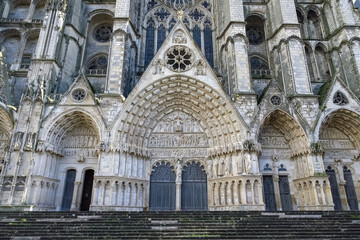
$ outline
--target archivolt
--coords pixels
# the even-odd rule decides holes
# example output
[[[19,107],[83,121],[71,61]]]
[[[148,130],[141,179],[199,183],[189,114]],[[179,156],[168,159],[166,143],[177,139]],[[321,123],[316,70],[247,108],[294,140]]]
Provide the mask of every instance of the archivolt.
[[[10,135],[11,132],[13,128],[13,122],[9,115],[7,111],[5,111],[1,106],[0,109],[0,131],[5,131]]]
[[[73,111],[64,115],[59,119],[54,122],[49,128],[50,130],[46,133],[45,138],[46,138],[45,143],[41,141],[38,145],[38,151],[47,151],[63,156],[62,141],[70,132],[78,127],[83,127],[85,126],[90,129],[94,129],[97,134],[100,140],[100,135],[99,128],[95,122],[90,116],[83,112],[79,111]]]
[[[147,156],[148,154],[146,146],[150,135],[159,120],[164,116],[176,110],[184,112],[194,117],[204,128],[209,140],[210,149],[209,154],[212,155],[225,153],[241,149],[242,132],[246,132],[234,108],[228,100],[220,96],[220,94],[209,86],[194,79],[178,76],[158,80],[136,95],[131,97],[125,106],[121,116],[119,131],[117,150],[120,151],[133,152],[138,154]]]
[[[262,127],[266,125],[271,125],[282,133],[283,133],[285,138],[289,143],[290,149],[291,147],[292,156],[294,156],[309,152],[309,146],[307,137],[305,132],[301,126],[288,114],[279,110],[276,110],[267,116],[264,120],[262,125],[259,130],[258,135],[261,131]]]
[[[325,119],[321,125],[320,130],[319,137],[321,133],[321,132],[325,130],[327,127],[332,127],[338,129],[348,136],[350,140],[354,143],[356,149],[360,149],[360,116],[356,113],[345,109],[341,109],[336,111],[329,114]]]

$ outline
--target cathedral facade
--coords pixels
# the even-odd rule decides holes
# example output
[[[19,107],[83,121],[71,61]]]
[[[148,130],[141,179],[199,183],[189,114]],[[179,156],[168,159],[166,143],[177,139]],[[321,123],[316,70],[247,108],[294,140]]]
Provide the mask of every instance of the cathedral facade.
[[[360,198],[360,26],[359,2],[345,0],[3,0],[0,4],[0,170],[0,209],[54,211],[167,211],[310,210],[358,210]]]

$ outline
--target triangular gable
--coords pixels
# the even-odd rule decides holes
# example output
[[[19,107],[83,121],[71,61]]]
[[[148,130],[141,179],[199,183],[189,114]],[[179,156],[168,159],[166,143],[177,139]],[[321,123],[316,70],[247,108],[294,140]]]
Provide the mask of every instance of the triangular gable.
[[[195,77],[197,80],[202,81],[209,85],[215,89],[222,91],[222,87],[216,76],[216,75],[212,68],[208,63],[206,59],[188,31],[182,22],[178,21],[169,34],[140,79],[130,95],[135,95],[142,89],[143,89],[150,84],[160,79],[174,75],[181,75],[185,77]],[[176,48],[181,49],[185,49],[191,53],[191,59],[185,63],[190,63],[190,65],[185,65],[186,69],[178,71],[174,70],[176,63],[169,61],[173,59],[169,54],[172,50],[176,51]],[[184,56],[183,52],[176,56]],[[186,57],[182,59],[188,60]]]
[[[72,84],[68,90],[64,95],[64,96],[59,103],[59,105],[72,105],[76,104],[83,105],[96,105],[96,103],[94,100],[94,96],[92,88],[88,81],[86,77],[82,72]],[[81,89],[84,90],[85,95],[84,99],[79,101],[74,98],[74,95],[73,91],[77,89]]]
[[[348,102],[345,106],[348,107],[352,107],[357,108],[360,106],[360,102],[359,100],[353,92],[337,77],[336,77],[331,81],[329,82],[327,88],[325,85],[324,88],[325,88],[321,95],[321,100],[320,105],[322,106],[324,105],[328,107],[326,108],[331,108],[342,107],[342,105],[335,104],[334,101],[334,97],[335,95],[338,91],[342,93],[346,98]]]

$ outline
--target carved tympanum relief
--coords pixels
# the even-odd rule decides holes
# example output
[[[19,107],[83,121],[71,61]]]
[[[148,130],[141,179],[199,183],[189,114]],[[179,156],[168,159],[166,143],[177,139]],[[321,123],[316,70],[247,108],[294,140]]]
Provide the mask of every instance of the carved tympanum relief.
[[[151,150],[152,156],[161,157],[171,156],[174,157],[184,156],[201,157],[206,155],[206,149],[209,146],[207,136],[204,132],[204,130],[197,120],[185,113],[178,111],[165,116],[156,126],[151,134],[148,146]]]
[[[329,127],[320,133],[320,141],[324,149],[333,150],[355,149],[354,145],[348,136],[347,136],[341,131],[337,129],[332,127]]]

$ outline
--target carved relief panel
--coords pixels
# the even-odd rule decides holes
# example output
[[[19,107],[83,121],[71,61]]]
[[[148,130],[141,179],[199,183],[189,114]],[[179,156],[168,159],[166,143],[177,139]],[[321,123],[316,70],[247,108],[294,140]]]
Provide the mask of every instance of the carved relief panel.
[[[288,140],[287,140],[282,132],[274,127],[270,125],[263,128],[261,131],[259,138],[259,142],[262,147],[262,151],[261,155],[259,159],[259,163],[260,171],[265,173],[266,172],[276,172],[284,171],[284,172],[288,171],[288,166],[290,165],[291,151]]]
[[[162,118],[160,122],[156,126],[151,134],[148,146],[151,150],[151,156],[160,158],[165,157],[205,157],[207,152],[206,150],[209,146],[207,136],[204,132],[203,128],[199,122],[194,118],[183,112],[178,111],[169,114]]]
[[[98,155],[97,148],[99,145],[99,139],[98,135],[94,129],[86,125],[80,126],[73,129],[72,131],[68,132],[62,141],[62,146],[64,147],[66,156],[75,156],[78,162],[84,162],[86,157],[95,157]]]

